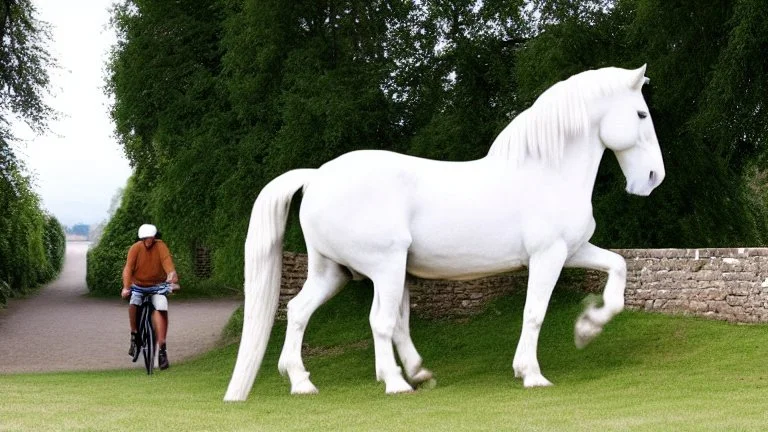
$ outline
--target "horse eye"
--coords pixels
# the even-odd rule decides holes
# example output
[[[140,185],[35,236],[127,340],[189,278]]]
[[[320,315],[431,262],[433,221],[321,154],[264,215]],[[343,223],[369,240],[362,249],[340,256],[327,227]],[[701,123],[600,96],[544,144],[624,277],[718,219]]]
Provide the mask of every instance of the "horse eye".
[[[639,118],[641,119],[645,119],[648,115],[648,113],[644,111],[638,111],[637,113]]]

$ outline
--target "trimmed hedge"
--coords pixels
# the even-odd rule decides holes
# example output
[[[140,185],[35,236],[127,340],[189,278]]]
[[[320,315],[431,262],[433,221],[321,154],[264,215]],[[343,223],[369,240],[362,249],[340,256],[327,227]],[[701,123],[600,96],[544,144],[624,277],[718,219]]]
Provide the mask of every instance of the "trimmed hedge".
[[[129,179],[122,198],[121,204],[106,226],[98,243],[89,250],[87,256],[87,269],[86,282],[90,292],[102,295],[118,295],[122,286],[122,270],[130,247],[136,240],[138,226],[151,220],[148,210],[147,195],[144,191],[149,189],[141,177],[134,175]]]
[[[4,306],[8,298],[24,294],[37,287],[54,279],[60,272],[63,266],[65,251],[65,233],[58,220],[41,209],[40,198],[33,192],[28,178],[22,175],[16,170],[12,170],[8,176],[0,176],[0,207],[6,210],[0,213],[0,306]]]
[[[122,283],[121,277],[128,250],[137,238],[137,228],[144,223],[152,223],[156,225],[172,254],[182,287],[181,296],[214,296],[229,295],[242,292],[242,260],[240,260],[228,276],[234,279],[235,283],[219,278],[197,278],[194,273],[194,253],[199,242],[187,241],[191,236],[189,232],[178,232],[184,230],[184,226],[172,223],[173,212],[168,210],[171,206],[152,195],[152,181],[143,173],[136,173],[128,180],[120,206],[108,222],[98,243],[89,250],[87,257],[87,271],[86,280],[89,291],[93,294],[101,296],[114,296],[118,294]],[[213,257],[214,262],[218,259],[219,254],[215,253]]]
[[[46,221],[43,239],[47,260],[49,265],[50,281],[59,274],[63,267],[66,249],[66,236],[63,228],[58,219],[51,215],[46,215]]]

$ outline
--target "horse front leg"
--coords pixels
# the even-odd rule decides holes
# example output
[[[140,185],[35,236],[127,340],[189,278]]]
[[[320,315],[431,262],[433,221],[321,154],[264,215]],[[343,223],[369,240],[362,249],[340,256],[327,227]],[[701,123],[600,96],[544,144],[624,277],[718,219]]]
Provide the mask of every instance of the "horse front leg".
[[[539,334],[546,312],[551,295],[567,256],[567,248],[564,243],[559,242],[544,250],[533,254],[529,261],[529,274],[527,291],[523,317],[522,331],[513,362],[515,376],[523,379],[524,387],[536,387],[553,385],[541,373],[537,357],[537,347]]]
[[[624,294],[626,283],[626,263],[623,257],[613,252],[599,248],[587,242],[565,263],[565,267],[573,267],[600,270],[608,273],[608,279],[603,294],[603,306],[592,304],[588,305],[585,310],[576,321],[574,332],[575,346],[580,349],[584,347],[603,331],[603,326],[624,309]]]

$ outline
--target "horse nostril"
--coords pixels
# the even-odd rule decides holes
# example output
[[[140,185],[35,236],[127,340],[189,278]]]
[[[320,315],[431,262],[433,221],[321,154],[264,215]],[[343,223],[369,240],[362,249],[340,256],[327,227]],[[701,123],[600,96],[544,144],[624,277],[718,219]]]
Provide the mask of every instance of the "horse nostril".
[[[656,178],[656,174],[655,171],[650,171],[649,176],[649,180],[650,182],[654,182]]]

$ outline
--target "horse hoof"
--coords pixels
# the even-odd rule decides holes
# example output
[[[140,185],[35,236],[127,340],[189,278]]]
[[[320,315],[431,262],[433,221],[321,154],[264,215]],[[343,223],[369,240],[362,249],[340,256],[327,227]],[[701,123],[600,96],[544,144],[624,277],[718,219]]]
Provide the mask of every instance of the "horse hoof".
[[[412,387],[408,383],[403,380],[400,381],[402,382],[398,382],[386,385],[386,394],[410,393],[414,391]]]
[[[577,349],[582,349],[598,336],[602,331],[602,327],[597,325],[590,319],[585,312],[577,321],[574,330],[574,342]]]
[[[431,371],[426,369],[422,368],[415,374],[410,378],[410,382],[414,385],[418,385],[425,382],[433,379],[433,375]]]
[[[291,394],[297,395],[308,394],[318,394],[319,390],[308,380],[306,380],[293,386],[292,387]]]
[[[544,387],[553,386],[551,382],[542,376],[543,375],[538,374],[538,375],[529,376],[524,378],[524,388]]]

